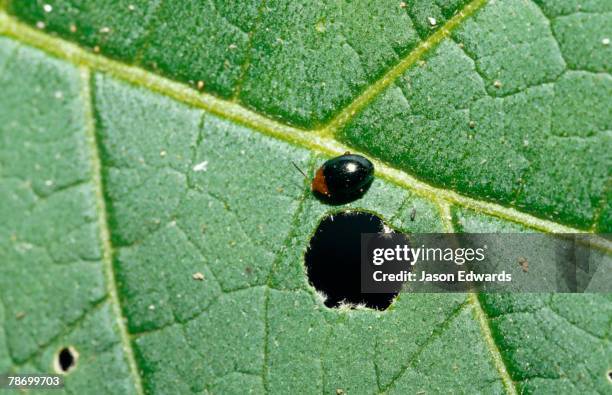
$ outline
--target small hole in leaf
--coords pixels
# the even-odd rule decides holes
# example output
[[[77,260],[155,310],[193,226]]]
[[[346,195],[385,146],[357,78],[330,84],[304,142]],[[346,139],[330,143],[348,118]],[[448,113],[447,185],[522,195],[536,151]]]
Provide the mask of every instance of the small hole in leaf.
[[[609,370],[607,373],[608,380],[612,383],[612,370]]]
[[[55,362],[55,370],[60,373],[68,373],[76,367],[76,363],[78,358],[78,353],[72,346],[62,348],[58,353]]]
[[[309,247],[305,255],[305,262],[309,281],[317,291],[325,296],[325,305],[329,307],[338,307],[344,304],[353,305],[361,305],[380,310],[386,309],[392,302],[397,293],[361,293],[361,233],[379,233],[384,232],[385,226],[381,218],[375,215],[364,212],[342,212],[327,216],[322,220],[311,239]]]

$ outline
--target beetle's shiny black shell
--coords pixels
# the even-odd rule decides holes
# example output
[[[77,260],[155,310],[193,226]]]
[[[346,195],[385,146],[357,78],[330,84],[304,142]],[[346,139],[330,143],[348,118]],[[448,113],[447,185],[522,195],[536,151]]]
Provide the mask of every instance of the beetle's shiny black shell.
[[[359,198],[363,195],[372,182],[374,173],[374,166],[370,161],[361,155],[349,154],[345,154],[329,160],[322,165],[322,170],[324,178],[329,194],[330,198],[338,200],[347,200]]]

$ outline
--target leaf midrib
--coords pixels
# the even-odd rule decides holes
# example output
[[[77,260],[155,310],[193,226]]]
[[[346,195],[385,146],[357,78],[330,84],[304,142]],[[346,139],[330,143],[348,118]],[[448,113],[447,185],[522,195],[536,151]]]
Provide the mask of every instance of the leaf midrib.
[[[162,94],[185,104],[205,110],[221,117],[249,127],[259,132],[304,148],[327,155],[334,156],[354,149],[339,142],[330,136],[331,125],[341,118],[346,122],[351,119],[342,114],[350,114],[357,107],[365,105],[364,95],[373,99],[372,91],[365,92],[355,100],[358,104],[351,104],[327,125],[321,129],[309,131],[282,123],[248,109],[233,101],[224,100],[209,94],[200,92],[187,86],[152,73],[141,68],[124,64],[90,52],[74,44],[58,38],[47,35],[36,29],[22,23],[0,9],[0,34],[11,37],[79,66],[83,66],[95,71],[107,73],[117,78]],[[536,230],[549,233],[582,233],[582,230],[531,215],[510,207],[465,196],[454,191],[433,186],[414,177],[403,171],[373,159],[379,177],[411,191],[420,196],[435,202],[443,201],[517,223]],[[595,246],[612,252],[612,243],[596,235],[593,239]],[[387,73],[376,84],[378,94],[392,81],[388,81]],[[424,46],[433,47],[425,40],[418,48]],[[396,69],[392,68],[388,73],[397,73]],[[406,69],[411,65],[400,62]],[[449,31],[444,26],[439,29]]]

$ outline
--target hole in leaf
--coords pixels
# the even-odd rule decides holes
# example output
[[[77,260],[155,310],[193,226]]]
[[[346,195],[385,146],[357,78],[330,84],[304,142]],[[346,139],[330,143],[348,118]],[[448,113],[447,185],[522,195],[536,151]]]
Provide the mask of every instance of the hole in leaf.
[[[78,357],[78,353],[72,346],[62,348],[58,353],[55,362],[55,370],[60,373],[67,373],[75,368]]]
[[[384,310],[391,304],[397,293],[361,293],[361,233],[382,233],[387,229],[382,219],[375,215],[363,212],[342,212],[327,216],[322,220],[311,239],[309,248],[305,255],[305,262],[310,283],[321,293],[325,296],[325,305],[329,307],[338,307],[343,304],[354,305],[361,305],[380,310]]]
[[[612,383],[612,370],[609,370],[607,373],[608,380]]]

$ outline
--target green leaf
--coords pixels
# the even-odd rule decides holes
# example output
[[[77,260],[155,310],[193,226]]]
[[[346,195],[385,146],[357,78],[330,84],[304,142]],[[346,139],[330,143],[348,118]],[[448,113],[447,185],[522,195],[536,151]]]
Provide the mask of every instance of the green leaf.
[[[0,57],[0,372],[53,372],[57,351],[70,345],[79,353],[75,368],[66,375],[66,392],[77,393],[445,393],[600,393],[610,392],[612,295],[541,295],[401,294],[387,311],[326,307],[305,276],[303,255],[312,233],[323,216],[345,208],[372,211],[405,232],[569,232],[581,229],[610,231],[610,89],[609,2],[590,1],[578,11],[576,2],[466,1],[313,4],[204,1],[187,2],[93,1],[9,2],[0,19]],[[308,183],[290,164],[291,160],[310,173],[327,157],[356,146],[375,160],[378,177],[364,198],[341,208],[327,206],[312,197]]]
[[[374,82],[393,64],[410,52],[422,38],[426,38],[454,14],[467,0],[447,0],[437,5],[421,0],[401,8],[398,2],[355,6],[349,3],[337,2],[305,5],[297,2],[270,1],[265,3],[253,0],[237,2],[188,0],[180,3],[157,1],[117,1],[109,2],[60,0],[43,2],[52,8],[46,13],[42,2],[9,2],[9,11],[32,24],[43,22],[46,29],[117,59],[138,65],[195,86],[201,80],[209,91],[223,97],[235,97],[249,107],[303,126],[317,125],[329,118],[363,89]],[[433,27],[428,20],[435,17],[437,25]]]
[[[587,14],[552,14],[550,8],[520,1],[493,2],[467,21],[418,64],[402,75],[341,131],[340,139],[431,182],[472,195],[506,204],[583,229],[593,229],[604,233],[611,231],[609,188],[612,151],[610,104],[612,93],[609,58],[610,46],[602,44],[602,38],[612,34],[609,28],[603,27],[608,1],[592,8],[587,20],[577,22],[576,17]],[[590,63],[579,60],[586,56]]]

